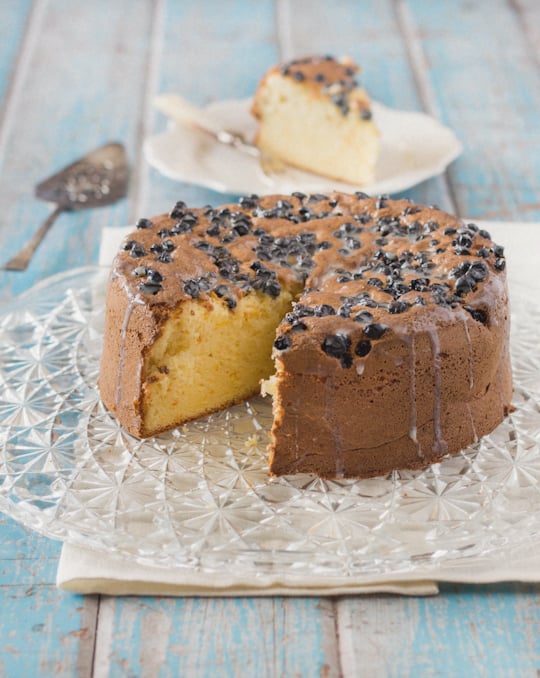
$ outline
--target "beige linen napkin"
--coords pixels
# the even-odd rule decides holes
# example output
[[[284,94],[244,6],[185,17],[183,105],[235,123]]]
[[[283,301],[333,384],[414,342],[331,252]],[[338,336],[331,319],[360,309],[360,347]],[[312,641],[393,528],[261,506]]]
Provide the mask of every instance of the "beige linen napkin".
[[[79,593],[101,593],[113,595],[224,596],[266,596],[271,595],[294,596],[319,596],[382,592],[409,595],[430,595],[438,593],[437,584],[431,581],[423,581],[420,576],[412,580],[385,578],[363,578],[357,581],[343,578],[303,577],[260,575],[249,581],[232,573],[211,574],[179,569],[171,569],[137,564],[127,558],[118,558],[64,543],[57,573],[57,584],[60,588]]]
[[[83,594],[100,593],[111,595],[223,596],[329,596],[374,593],[388,593],[406,595],[433,595],[439,593],[438,582],[451,582],[483,584],[507,581],[540,582],[540,545],[534,544],[488,559],[465,559],[438,566],[423,567],[412,572],[395,574],[390,576],[362,576],[355,579],[314,577],[306,578],[261,576],[248,581],[231,574],[209,575],[181,569],[170,569],[134,563],[132,559],[113,557],[107,554],[64,543],[57,573],[57,585],[62,589]]]
[[[134,563],[131,558],[117,558],[108,554],[64,543],[57,573],[57,585],[66,590],[81,593],[100,593],[122,595],[239,596],[287,595],[336,595],[383,592],[407,595],[429,595],[438,593],[437,582],[488,583],[507,581],[540,582],[540,544],[531,544],[509,553],[503,552],[490,559],[467,559],[415,569],[411,572],[377,577],[362,576],[355,579],[278,577],[267,575],[254,577],[252,581],[247,581],[231,572],[212,576],[180,568],[171,569]],[[476,223],[489,230],[495,240],[505,245],[512,286],[517,290],[521,286],[540,288],[540,283],[535,279],[540,250],[540,223],[492,222]],[[104,228],[100,254],[100,265],[109,265],[122,238],[133,229],[129,228]]]

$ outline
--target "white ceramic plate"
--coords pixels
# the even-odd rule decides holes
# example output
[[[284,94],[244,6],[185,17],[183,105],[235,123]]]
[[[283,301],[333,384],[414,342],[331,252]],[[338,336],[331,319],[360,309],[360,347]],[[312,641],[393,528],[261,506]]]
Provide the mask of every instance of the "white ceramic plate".
[[[381,150],[374,183],[362,186],[355,186],[291,168],[271,179],[262,173],[257,159],[235,149],[216,142],[200,131],[171,122],[167,130],[146,140],[144,150],[148,162],[165,176],[180,181],[203,186],[219,192],[237,194],[303,191],[310,192],[321,192],[333,190],[351,191],[360,189],[370,194],[394,193],[405,190],[429,178],[439,174],[462,152],[462,145],[451,130],[424,113],[394,110],[374,101],[372,105],[374,119],[381,133]],[[226,129],[242,132],[248,140],[253,138],[257,124],[250,112],[251,100],[228,100],[215,102],[207,107],[207,112]]]

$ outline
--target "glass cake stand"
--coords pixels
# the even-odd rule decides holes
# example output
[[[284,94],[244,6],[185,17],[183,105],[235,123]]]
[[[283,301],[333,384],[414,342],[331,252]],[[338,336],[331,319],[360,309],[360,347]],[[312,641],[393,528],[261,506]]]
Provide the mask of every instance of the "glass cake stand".
[[[236,575],[321,575],[343,578],[413,571],[424,566],[469,558],[491,558],[497,552],[540,539],[540,308],[529,300],[513,303],[512,348],[516,409],[491,435],[459,454],[418,473],[402,471],[374,479],[325,481],[311,475],[268,478],[266,466],[266,448],[271,420],[271,402],[258,398],[151,439],[139,440],[126,433],[102,405],[96,386],[101,348],[106,270],[86,267],[50,278],[0,311],[0,509],[28,527],[54,539],[128,557],[140,563],[213,572],[233,571]]]

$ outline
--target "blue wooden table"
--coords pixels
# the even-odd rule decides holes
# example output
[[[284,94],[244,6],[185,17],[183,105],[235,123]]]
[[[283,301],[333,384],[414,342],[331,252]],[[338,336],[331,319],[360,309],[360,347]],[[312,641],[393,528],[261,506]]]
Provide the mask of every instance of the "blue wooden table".
[[[276,61],[311,53],[347,54],[363,65],[363,81],[374,98],[396,108],[427,111],[455,129],[466,150],[444,175],[407,191],[407,195],[472,218],[540,221],[540,4],[535,0],[359,0],[259,0],[256,4],[235,0],[92,0],[0,0],[0,253],[7,260],[45,217],[51,207],[32,198],[34,183],[106,140],[120,140],[126,145],[132,169],[129,196],[112,207],[61,215],[25,273],[0,272],[0,301],[5,301],[53,273],[96,262],[102,226],[131,224],[136,217],[164,211],[179,198],[196,205],[222,202],[228,197],[165,179],[145,164],[141,148],[144,136],[165,126],[165,120],[151,109],[152,96],[162,91],[178,92],[200,105],[216,99],[249,97],[263,72]],[[282,676],[540,676],[540,587],[514,584],[484,586],[444,585],[438,597],[424,599],[381,596],[326,598],[201,599],[84,597],[61,592],[53,585],[60,545],[23,529],[7,517],[0,517],[0,674],[8,676],[211,676],[234,675]]]

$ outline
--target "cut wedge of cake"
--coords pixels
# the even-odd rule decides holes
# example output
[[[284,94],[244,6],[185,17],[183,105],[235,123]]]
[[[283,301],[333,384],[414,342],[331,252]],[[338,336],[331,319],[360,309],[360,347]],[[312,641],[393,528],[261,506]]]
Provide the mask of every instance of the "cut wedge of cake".
[[[359,68],[349,59],[338,60],[331,57],[314,56],[295,60],[273,68],[264,76],[255,94],[252,114],[260,121],[255,142],[262,151],[279,158],[289,164],[311,172],[357,185],[363,185],[373,180],[379,151],[379,135],[372,117],[369,97],[364,89],[358,86],[356,78]]]

